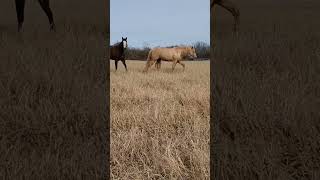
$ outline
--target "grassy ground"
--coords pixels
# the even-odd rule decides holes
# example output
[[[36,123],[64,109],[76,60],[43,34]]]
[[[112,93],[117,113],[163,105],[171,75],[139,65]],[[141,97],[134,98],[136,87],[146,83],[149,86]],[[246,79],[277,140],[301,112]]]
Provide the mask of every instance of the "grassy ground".
[[[24,32],[17,35],[15,8],[12,0],[3,0],[0,9],[0,144],[0,179],[67,179],[100,177],[102,164],[108,160],[103,150],[107,137],[103,128],[108,112],[106,92],[105,71],[106,46],[108,41],[108,34],[103,33],[108,24],[106,18],[102,18],[106,13],[102,2],[63,0],[50,1],[56,18],[57,32],[55,34],[48,32],[48,22],[36,1],[27,1]],[[222,134],[213,138],[211,156],[218,162],[218,166],[213,167],[214,172],[213,176],[220,180],[235,179],[320,179],[319,154],[319,84],[320,60],[319,1],[313,0],[302,2],[297,0],[269,1],[248,1],[237,2],[241,13],[240,35],[236,38],[231,35],[232,17],[225,11],[217,7],[216,30],[215,47],[212,51],[211,66],[212,77],[216,77],[221,91],[221,98],[216,100],[219,105],[219,118],[236,135],[233,141]],[[120,72],[115,72],[111,63],[111,100],[112,132],[112,175],[116,178],[146,179],[151,176],[160,179],[204,179],[208,178],[208,151],[209,64],[187,64],[186,72],[181,72],[181,66],[175,73],[168,73],[170,65],[159,72],[149,72],[147,76],[140,73],[144,65],[129,63],[129,73],[124,73],[120,62]],[[118,111],[122,108],[130,111]]]
[[[113,179],[209,179],[209,86],[210,64],[208,61],[198,62],[186,62],[186,68],[183,73],[181,66],[177,65],[175,71],[171,73],[171,62],[163,62],[161,71],[156,71],[153,67],[147,74],[141,73],[146,63],[143,61],[126,61],[129,69],[126,73],[120,61],[116,73],[114,69],[114,61],[111,61],[111,84],[110,89],[111,101],[111,171]]]
[[[302,3],[298,1],[285,1],[280,2],[272,1],[256,1],[236,2],[241,12],[241,23],[239,37],[233,37],[231,33],[232,17],[225,11],[217,6],[215,26],[211,26],[218,33],[210,35],[215,37],[215,47],[212,51],[211,69],[212,73],[211,79],[215,78],[221,91],[220,99],[212,99],[212,103],[218,105],[212,110],[218,114],[212,114],[214,124],[219,121],[222,128],[228,129],[233,132],[235,137],[234,141],[225,133],[214,133],[212,137],[212,158],[218,163],[213,168],[213,176],[218,180],[240,179],[320,179],[320,143],[319,139],[320,129],[319,122],[320,116],[319,111],[320,73],[320,39],[318,19],[320,15],[319,9],[320,5],[319,1],[310,1]]]
[[[25,22],[22,34],[17,32],[16,19],[14,1],[3,1],[0,7],[0,151],[0,179],[98,179],[102,178],[102,174],[107,172],[106,168],[102,169],[107,161],[106,143],[107,137],[106,127],[107,121],[106,72],[107,65],[106,56],[106,37],[104,16],[105,10],[101,7],[102,3],[97,3],[82,1],[50,1],[54,12],[57,28],[57,33],[49,32],[49,24],[37,1],[27,1]],[[81,16],[81,11],[90,11],[95,12]]]

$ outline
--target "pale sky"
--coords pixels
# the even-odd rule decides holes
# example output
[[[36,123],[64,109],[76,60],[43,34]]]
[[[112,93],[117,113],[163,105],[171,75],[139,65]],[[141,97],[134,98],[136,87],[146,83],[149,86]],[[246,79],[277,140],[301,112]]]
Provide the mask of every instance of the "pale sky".
[[[209,0],[110,0],[110,43],[113,44],[121,40],[121,37],[128,37],[128,43],[129,47],[142,47],[146,45],[153,47],[158,46],[168,46],[181,44],[190,45],[198,41],[205,42],[209,44],[210,40],[210,15]]]

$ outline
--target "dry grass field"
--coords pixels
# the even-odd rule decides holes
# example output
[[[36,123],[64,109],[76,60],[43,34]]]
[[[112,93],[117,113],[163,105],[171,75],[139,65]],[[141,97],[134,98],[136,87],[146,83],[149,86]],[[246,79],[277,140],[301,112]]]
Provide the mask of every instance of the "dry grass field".
[[[108,154],[106,150],[108,137],[107,130],[108,107],[106,74],[107,62],[105,58],[107,53],[105,49],[107,43],[106,22],[104,2],[75,0],[66,1],[62,0],[50,1],[54,12],[57,28],[57,33],[49,32],[48,22],[37,1],[26,1],[26,14],[23,32],[17,34],[17,26],[14,1],[10,0],[3,0],[0,6],[0,179],[101,179],[107,172],[106,165],[108,158]],[[82,13],[88,11],[93,13]]]
[[[183,73],[181,66],[177,65],[175,71],[171,72],[171,62],[163,62],[160,71],[156,71],[154,67],[146,74],[142,73],[146,61],[126,61],[129,69],[126,73],[123,66],[119,61],[118,71],[116,73],[113,60],[110,64],[111,70],[110,100],[111,110],[111,175],[112,179],[209,179],[209,127],[210,65],[209,61],[195,62],[186,62],[186,68]]]
[[[216,114],[211,114],[213,128],[219,122],[224,127],[228,127],[234,133],[235,139],[233,140],[220,131],[212,131],[211,142],[212,151],[211,156],[216,165],[212,167],[212,175],[215,179],[224,180],[244,180],[251,179],[262,180],[266,179],[281,180],[316,180],[320,179],[320,128],[319,124],[320,116],[319,110],[320,104],[319,94],[320,90],[320,26],[319,22],[320,12],[320,1],[313,0],[301,2],[297,0],[269,1],[236,1],[241,11],[240,32],[238,37],[233,37],[231,31],[232,17],[219,7],[216,8],[215,24],[210,27],[216,29],[215,40],[210,63],[212,75],[211,80],[215,77],[221,91],[219,100],[212,98],[212,103],[218,106],[211,106]]]
[[[170,73],[170,63],[164,63],[160,71],[151,70],[146,74],[141,73],[145,63],[137,61],[128,61],[129,72],[125,72],[120,61],[118,72],[114,72],[114,62],[111,61],[110,103],[111,117],[111,175],[113,179],[209,179],[209,128],[209,115],[213,116],[210,122],[223,121],[235,135],[235,140],[214,131],[210,134],[211,150],[210,157],[217,163],[211,168],[213,177],[220,180],[264,179],[315,180],[320,179],[320,115],[319,111],[320,73],[320,1],[314,0],[303,1],[295,0],[277,1],[273,0],[249,1],[236,1],[241,11],[239,36],[235,37],[231,35],[232,17],[223,10],[217,7],[216,26],[210,26],[216,30],[215,39],[210,62],[188,62],[184,73],[178,64],[174,73]],[[62,0],[50,1],[55,14],[57,33],[48,32],[48,21],[36,1],[27,1],[25,23],[23,33],[17,33],[14,0],[2,0],[0,7],[0,179],[102,179],[109,170],[104,168],[109,159],[106,149],[108,141],[107,122],[109,111],[107,94],[109,87],[107,48],[109,40],[106,1]],[[220,99],[211,99],[214,104],[219,104],[218,117],[209,113],[209,86],[215,76],[221,90]]]

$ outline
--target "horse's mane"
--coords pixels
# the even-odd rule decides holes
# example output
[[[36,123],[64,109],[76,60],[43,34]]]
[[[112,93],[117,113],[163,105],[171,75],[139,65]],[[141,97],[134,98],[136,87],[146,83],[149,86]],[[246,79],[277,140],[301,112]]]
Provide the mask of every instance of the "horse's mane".
[[[168,46],[165,48],[174,48],[179,46],[176,45],[172,45],[174,46]]]
[[[179,48],[183,49],[191,47],[192,46],[180,45],[175,45],[171,46],[167,46],[164,48]]]
[[[173,48],[182,49],[186,49],[192,47],[190,46],[177,46]]]

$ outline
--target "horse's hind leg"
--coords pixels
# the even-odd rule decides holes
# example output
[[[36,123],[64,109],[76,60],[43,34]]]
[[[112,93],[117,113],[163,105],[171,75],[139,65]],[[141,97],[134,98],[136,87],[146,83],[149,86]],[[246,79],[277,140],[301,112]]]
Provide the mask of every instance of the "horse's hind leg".
[[[158,69],[161,69],[161,60],[158,65]]]
[[[158,71],[161,67],[161,59],[157,59],[155,66]]]
[[[49,4],[49,0],[38,0],[42,8],[45,12],[49,20],[50,25],[50,29],[54,31],[55,31],[55,26],[53,18],[53,14],[50,8]]]
[[[159,62],[157,61],[156,60],[155,67],[158,71],[159,67],[157,66],[159,66]]]
[[[125,61],[126,60],[121,60],[123,64],[125,67],[125,68],[127,72],[127,67]]]
[[[21,31],[22,25],[24,21],[24,14],[25,0],[15,0],[16,10],[18,22],[18,31]]]

